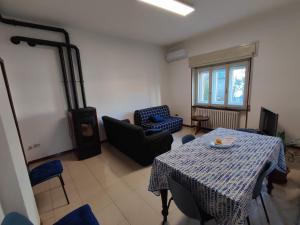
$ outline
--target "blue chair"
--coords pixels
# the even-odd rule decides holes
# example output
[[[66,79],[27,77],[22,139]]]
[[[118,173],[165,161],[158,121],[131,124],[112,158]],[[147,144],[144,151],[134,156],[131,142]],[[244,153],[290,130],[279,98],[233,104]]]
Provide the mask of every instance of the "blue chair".
[[[173,199],[176,205],[185,215],[189,217],[200,221],[200,225],[203,225],[210,220],[214,219],[212,216],[204,212],[194,199],[194,198],[190,191],[189,191],[175,180],[172,176],[168,176],[168,183],[170,191],[173,197],[169,200],[168,205],[168,209]]]
[[[266,217],[268,224],[270,224],[269,216],[268,215],[263,198],[262,193],[261,195],[263,184],[264,179],[276,168],[276,164],[277,163],[268,161],[264,166],[258,178],[255,186],[254,189],[253,193],[252,198],[256,200],[258,197],[259,195],[262,203],[262,204]],[[249,217],[248,215],[247,220],[248,224],[250,225],[250,222]]]
[[[69,204],[69,200],[64,186],[65,185],[62,176],[63,168],[62,164],[60,160],[52,160],[54,161],[50,161],[36,167],[29,172],[30,182],[31,180],[31,185],[34,186],[41,183],[53,178],[58,177],[60,181],[62,187],[68,204]]]
[[[182,144],[185,144],[195,139],[195,136],[190,134],[188,135],[184,135],[186,136],[182,137]]]
[[[1,224],[2,225],[33,225],[26,217],[16,212],[12,212],[12,213],[7,214]]]
[[[92,211],[89,205],[85,205],[68,214],[53,225],[99,225],[99,224]],[[26,217],[18,213],[14,212],[7,214],[1,224],[2,225],[33,225]]]

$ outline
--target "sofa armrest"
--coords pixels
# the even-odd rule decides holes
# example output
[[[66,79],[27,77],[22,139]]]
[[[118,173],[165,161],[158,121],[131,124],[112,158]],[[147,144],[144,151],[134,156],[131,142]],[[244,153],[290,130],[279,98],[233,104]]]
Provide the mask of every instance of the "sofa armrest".
[[[163,132],[158,133],[148,136],[145,137],[145,143],[144,143],[149,151],[154,151],[161,154],[171,149],[171,145],[173,141],[173,137],[172,136],[169,132],[165,131],[161,131]]]

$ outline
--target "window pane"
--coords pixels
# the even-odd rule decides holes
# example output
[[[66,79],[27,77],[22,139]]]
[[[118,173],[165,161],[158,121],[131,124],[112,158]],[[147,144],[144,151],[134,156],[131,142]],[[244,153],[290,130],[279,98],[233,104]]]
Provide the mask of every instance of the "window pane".
[[[202,71],[198,73],[198,103],[203,104],[208,104],[209,100],[209,71]]]
[[[225,85],[226,73],[226,69],[224,68],[217,68],[219,69],[214,69],[212,72],[212,104],[224,104],[225,96]]]
[[[229,84],[228,103],[230,105],[243,106],[244,104],[245,85],[246,75],[246,66],[244,65],[237,65],[235,66],[231,66],[229,73]]]

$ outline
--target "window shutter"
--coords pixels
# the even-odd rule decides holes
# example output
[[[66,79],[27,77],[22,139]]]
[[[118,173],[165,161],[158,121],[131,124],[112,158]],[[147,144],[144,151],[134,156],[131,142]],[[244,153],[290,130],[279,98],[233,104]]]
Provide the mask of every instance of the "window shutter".
[[[253,57],[256,53],[256,43],[252,43],[250,44],[242,45],[235,47],[230,48],[209,53],[207,53],[195,56],[189,58],[189,66],[192,68],[207,66],[236,61],[246,59]]]

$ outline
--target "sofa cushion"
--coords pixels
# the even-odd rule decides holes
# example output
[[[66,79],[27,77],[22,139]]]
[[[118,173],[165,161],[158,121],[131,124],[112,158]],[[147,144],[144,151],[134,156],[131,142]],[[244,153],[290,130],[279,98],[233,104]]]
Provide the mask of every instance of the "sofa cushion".
[[[178,117],[168,117],[170,118],[166,118],[163,122],[157,123],[150,122],[148,123],[143,124],[143,127],[147,129],[160,129],[168,131],[172,133],[177,131],[181,129],[183,121],[182,118]]]
[[[159,115],[152,115],[154,116],[150,116],[150,121],[157,123],[159,122],[163,122],[165,118]]]
[[[145,130],[145,133],[147,136],[150,135],[161,132],[163,130],[159,128],[152,128],[154,129],[149,129]]]

